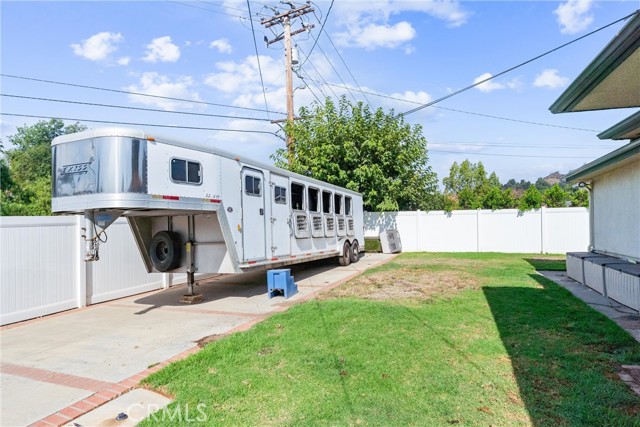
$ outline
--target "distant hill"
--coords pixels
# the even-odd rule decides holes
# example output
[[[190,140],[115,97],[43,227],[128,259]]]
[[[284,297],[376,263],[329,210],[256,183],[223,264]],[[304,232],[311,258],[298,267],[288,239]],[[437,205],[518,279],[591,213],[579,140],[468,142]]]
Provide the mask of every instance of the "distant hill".
[[[557,171],[550,174],[543,178],[541,179],[550,185],[551,186],[552,186],[559,183],[562,184],[566,181],[565,180],[566,175],[562,174]]]

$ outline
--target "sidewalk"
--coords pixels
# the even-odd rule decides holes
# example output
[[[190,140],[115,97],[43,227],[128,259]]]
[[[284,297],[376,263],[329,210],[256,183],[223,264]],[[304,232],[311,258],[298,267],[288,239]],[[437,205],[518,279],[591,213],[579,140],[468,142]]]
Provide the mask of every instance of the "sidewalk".
[[[193,305],[180,305],[179,300],[184,291],[183,286],[130,297],[0,328],[1,363],[0,368],[0,423],[3,427],[33,425],[50,427],[62,425],[136,387],[139,381],[173,361],[183,358],[199,349],[198,342],[206,342],[237,331],[246,330],[273,313],[286,310],[290,305],[309,299],[322,290],[336,286],[368,269],[392,259],[394,255],[368,254],[357,263],[346,267],[337,267],[332,259],[291,267],[299,288],[299,293],[287,301],[282,297],[268,299],[266,293],[266,271],[214,279],[200,284],[195,291],[203,294],[204,302]]]

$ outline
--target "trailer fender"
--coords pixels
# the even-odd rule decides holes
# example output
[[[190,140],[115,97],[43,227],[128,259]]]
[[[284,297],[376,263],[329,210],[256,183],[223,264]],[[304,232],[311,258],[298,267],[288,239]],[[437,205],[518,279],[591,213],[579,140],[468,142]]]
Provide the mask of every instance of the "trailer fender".
[[[175,269],[180,265],[181,257],[181,246],[180,237],[178,233],[170,231],[160,231],[154,235],[149,247],[149,255],[153,265],[158,271],[163,272]]]

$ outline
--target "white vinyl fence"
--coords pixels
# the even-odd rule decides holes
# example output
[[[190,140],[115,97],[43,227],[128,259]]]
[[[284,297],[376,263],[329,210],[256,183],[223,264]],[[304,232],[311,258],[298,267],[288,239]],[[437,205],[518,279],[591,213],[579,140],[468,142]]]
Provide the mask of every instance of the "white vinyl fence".
[[[127,222],[121,218],[108,228],[108,243],[100,245],[100,260],[92,263],[84,263],[84,242],[81,237],[84,221],[82,216],[65,216],[61,217],[0,217],[0,324],[6,324],[135,294],[164,287],[162,283],[170,284],[171,276],[158,273],[147,274]]]
[[[120,219],[108,228],[108,242],[100,245],[100,261],[84,263],[83,218],[79,216],[59,217],[0,217],[0,324],[7,324],[170,286],[172,282],[180,283],[186,279],[184,274],[147,274],[126,220]],[[365,213],[366,236],[377,236],[380,231],[394,228],[400,231],[404,251],[557,253],[586,250],[589,240],[588,211],[582,208],[543,209],[522,214],[515,210],[491,211],[417,212]]]
[[[570,251],[586,251],[589,244],[589,217],[588,210],[584,208],[541,208],[541,209],[524,213],[517,210],[462,210],[449,213],[442,211],[365,213],[365,237],[377,237],[381,231],[389,229],[398,229],[401,237],[403,252],[494,252],[517,253],[564,253]]]

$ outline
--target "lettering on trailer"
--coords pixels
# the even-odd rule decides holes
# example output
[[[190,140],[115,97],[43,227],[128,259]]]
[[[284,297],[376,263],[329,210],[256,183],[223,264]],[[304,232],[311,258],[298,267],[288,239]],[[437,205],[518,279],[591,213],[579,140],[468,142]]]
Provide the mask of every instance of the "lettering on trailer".
[[[86,174],[89,170],[89,165],[93,162],[84,162],[86,163],[81,163],[62,166],[61,170],[60,175]]]

